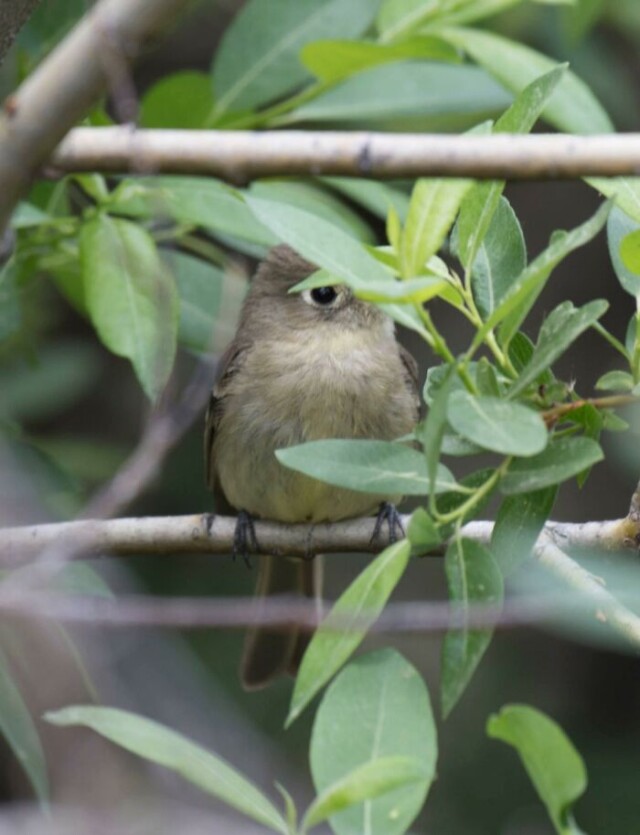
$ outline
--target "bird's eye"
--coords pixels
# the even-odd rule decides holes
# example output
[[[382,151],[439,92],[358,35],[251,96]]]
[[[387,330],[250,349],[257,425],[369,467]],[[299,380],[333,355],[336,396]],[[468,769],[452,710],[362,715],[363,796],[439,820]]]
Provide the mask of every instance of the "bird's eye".
[[[305,300],[315,305],[328,307],[337,299],[338,295],[336,289],[332,286],[321,286],[323,287],[312,288],[307,294],[303,293]]]

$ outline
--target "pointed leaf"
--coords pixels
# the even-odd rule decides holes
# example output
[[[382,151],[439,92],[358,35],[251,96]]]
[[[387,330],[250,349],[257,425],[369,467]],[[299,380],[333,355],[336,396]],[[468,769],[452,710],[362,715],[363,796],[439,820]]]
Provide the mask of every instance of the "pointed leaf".
[[[448,402],[456,372],[455,366],[451,365],[448,370],[431,403],[425,420],[422,424],[419,432],[418,439],[422,444],[427,463],[430,485],[430,495],[434,491],[439,463],[440,451],[446,426]]]
[[[360,440],[329,440],[314,441],[276,451],[276,457],[285,466],[322,481],[341,487],[382,496],[428,495],[430,487],[429,474],[424,456],[416,450],[396,442]],[[433,492],[439,493],[457,488],[454,476],[442,465],[438,465]]]
[[[514,705],[503,706],[499,714],[491,715],[487,724],[487,733],[491,738],[498,739],[514,747],[519,754],[522,762],[540,798],[545,805],[559,835],[580,835],[578,828],[574,826],[571,814],[571,807],[587,788],[587,773],[581,756],[558,724],[540,711],[526,705]]]
[[[130,222],[100,214],[82,225],[80,236],[80,253],[87,308],[101,341],[114,353],[129,359],[146,394],[154,400],[162,390],[172,369],[176,350],[179,306],[177,291],[171,276],[162,263],[153,239],[142,227]]]
[[[509,496],[503,500],[498,512],[491,539],[491,551],[504,577],[512,573],[522,562],[528,558],[551,512],[557,492],[556,485],[536,491]]]
[[[437,752],[437,738],[428,692],[417,670],[394,650],[384,649],[359,657],[340,674],[328,689],[317,712],[313,728],[310,749],[311,768],[316,791],[323,793],[340,780],[383,758],[409,758],[421,767],[421,775],[416,781],[333,815],[330,822],[336,835],[403,835],[422,807],[429,787],[434,777]]]
[[[500,488],[504,494],[526,493],[542,489],[565,481],[602,460],[604,456],[600,445],[592,439],[581,437],[566,437],[552,440],[544,451],[533,457],[519,459],[513,462],[500,482]]]
[[[455,538],[450,544],[445,556],[445,567],[451,604],[465,615],[474,604],[501,606],[503,597],[503,583],[500,571],[491,553],[483,546],[472,540]],[[449,631],[444,640],[442,652],[442,674],[441,695],[443,717],[447,717],[465,690],[491,640],[493,629],[469,629],[465,624],[464,628]]]
[[[61,727],[80,726],[87,727],[134,754],[177,773],[190,783],[221,800],[250,818],[277,832],[287,835],[289,831],[286,822],[270,801],[246,778],[222,759],[178,733],[154,721],[127,711],[108,707],[74,706],[46,714],[46,720]]]
[[[509,397],[515,397],[521,393],[555,362],[577,339],[580,335],[598,320],[608,308],[608,302],[601,300],[595,300],[577,309],[568,301],[561,303],[545,320],[540,330],[538,340],[531,359],[522,371],[519,378],[509,392]]]
[[[41,804],[47,804],[49,792],[47,769],[41,742],[31,715],[13,678],[4,654],[0,652],[0,731],[27,776],[35,794]]]
[[[640,296],[640,274],[626,264],[621,252],[622,245],[629,236],[640,231],[640,224],[616,206],[612,210],[607,223],[607,234],[609,251],[614,270],[623,289],[635,297]]]
[[[345,663],[364,639],[370,625],[375,622],[406,568],[410,554],[410,545],[407,539],[390,546],[363,570],[339,598],[313,637],[303,657],[296,680],[286,725],[290,725],[322,688]]]
[[[495,397],[477,397],[465,391],[457,391],[450,395],[447,414],[450,424],[459,434],[486,449],[507,455],[532,456],[542,451],[547,443],[548,435],[544,422],[539,413],[519,403],[511,403]]]
[[[217,100],[215,113],[219,115],[229,110],[239,111],[253,109],[295,90],[311,77],[299,59],[299,51],[305,44],[322,39],[336,37],[357,37],[365,31],[373,20],[376,5],[369,0],[352,0],[347,4],[339,0],[270,0],[269,4],[261,0],[248,0],[226,31],[222,42],[216,53],[213,68],[213,82]]]

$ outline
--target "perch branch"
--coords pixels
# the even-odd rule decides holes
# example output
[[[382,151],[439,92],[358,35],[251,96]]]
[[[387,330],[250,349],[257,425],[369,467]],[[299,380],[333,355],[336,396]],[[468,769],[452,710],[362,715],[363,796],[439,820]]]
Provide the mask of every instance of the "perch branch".
[[[236,183],[259,177],[279,175],[336,175],[379,178],[440,176],[511,179],[559,179],[586,176],[640,175],[640,134],[613,134],[585,136],[563,135],[498,135],[486,136],[314,131],[263,131],[133,130],[128,127],[117,126],[97,128],[76,128],[70,132],[54,153],[51,161],[55,168],[65,172],[94,171],[121,173],[141,169],[153,173],[213,175]]]
[[[0,231],[4,228],[11,211],[56,146],[71,127],[83,117],[97,98],[108,86],[110,64],[108,60],[108,51],[116,49],[123,60],[132,61],[147,43],[159,35],[188,0],[100,0],[61,43],[5,102],[0,122]]]

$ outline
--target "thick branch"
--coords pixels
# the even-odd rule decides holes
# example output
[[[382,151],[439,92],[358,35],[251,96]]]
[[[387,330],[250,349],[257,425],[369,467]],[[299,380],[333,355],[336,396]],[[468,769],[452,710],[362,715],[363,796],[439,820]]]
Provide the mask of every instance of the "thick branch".
[[[435,175],[511,179],[558,179],[592,175],[612,176],[640,174],[640,134],[577,136],[559,134],[549,135],[502,135],[483,136],[410,134],[359,132],[132,130],[126,127],[75,128],[53,154],[52,163],[62,171],[97,171],[122,173],[133,170],[138,171],[212,175],[234,182],[245,182],[257,177],[300,174],[390,178]]]
[[[108,86],[110,69],[115,60],[128,62],[137,56],[145,44],[157,36],[186,4],[188,0],[100,0],[67,37],[5,103],[4,113],[0,119],[0,231],[4,228],[11,211],[40,168],[69,129],[83,117],[97,98]]]
[[[13,568],[27,564],[45,549],[67,545],[79,556],[94,555],[161,554],[195,553],[228,554],[232,551],[236,518],[197,513],[191,516],[127,518],[108,520],[88,520],[0,529],[0,567]],[[315,525],[287,525],[271,522],[256,522],[255,528],[258,542],[263,553],[305,556],[321,553],[354,552],[374,552],[380,550],[381,542],[372,542],[375,520],[369,516],[348,521]],[[638,550],[627,519],[579,524],[551,522],[546,528],[555,543],[563,548],[578,547],[611,551],[617,549]],[[464,527],[464,535],[486,544],[491,536],[492,522],[473,522]],[[409,517],[404,515],[403,522],[407,526]]]

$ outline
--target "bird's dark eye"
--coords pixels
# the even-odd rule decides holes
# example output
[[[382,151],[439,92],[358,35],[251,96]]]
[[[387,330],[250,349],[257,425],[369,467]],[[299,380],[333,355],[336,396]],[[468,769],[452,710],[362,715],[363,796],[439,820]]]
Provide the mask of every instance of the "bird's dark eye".
[[[311,290],[311,298],[316,304],[323,305],[330,305],[337,297],[337,293],[333,286],[323,286]]]

